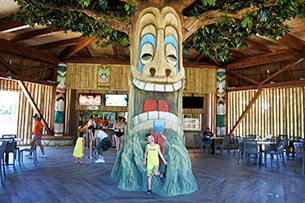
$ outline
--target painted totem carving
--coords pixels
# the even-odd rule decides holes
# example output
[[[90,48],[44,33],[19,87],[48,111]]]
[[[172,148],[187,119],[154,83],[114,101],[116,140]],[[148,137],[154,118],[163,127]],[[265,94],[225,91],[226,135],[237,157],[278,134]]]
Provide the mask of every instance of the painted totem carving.
[[[225,121],[226,113],[226,73],[225,69],[221,68],[218,68],[217,71],[217,86],[216,84],[217,90],[217,112],[216,117],[217,135],[226,135],[226,119]]]
[[[54,135],[57,136],[63,136],[64,130],[64,116],[65,102],[65,98],[66,78],[66,65],[64,64],[58,64],[57,74],[56,89],[56,99],[55,104],[54,123]]]
[[[156,142],[160,145],[165,157],[169,164],[166,168],[166,173],[167,177],[164,183],[154,177],[152,184],[153,192],[161,195],[170,196],[192,193],[197,190],[197,184],[193,175],[188,153],[183,143],[182,114],[182,95],[185,72],[182,63],[182,47],[181,24],[179,16],[173,8],[167,7],[160,9],[153,7],[148,7],[140,12],[134,25],[132,35],[130,36],[131,46],[131,61],[130,82],[129,101],[126,139],[124,147],[119,153],[112,171],[111,176],[118,180],[118,187],[123,190],[134,191],[147,190],[147,180],[145,168],[142,165],[144,150],[146,144],[145,135],[150,132],[155,136]],[[165,136],[160,136],[161,131]]]

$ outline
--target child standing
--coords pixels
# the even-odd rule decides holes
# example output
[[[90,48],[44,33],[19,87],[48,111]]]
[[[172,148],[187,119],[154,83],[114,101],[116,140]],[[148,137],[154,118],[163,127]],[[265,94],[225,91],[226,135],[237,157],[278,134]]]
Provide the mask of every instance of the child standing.
[[[73,155],[75,158],[75,163],[78,164],[78,163],[83,164],[83,160],[84,152],[85,145],[84,132],[80,132],[78,139],[77,139],[73,154]]]
[[[152,176],[160,176],[161,181],[164,182],[165,176],[165,174],[160,173],[158,169],[159,169],[159,155],[162,160],[165,166],[166,165],[168,164],[166,160],[164,158],[159,145],[154,142],[154,136],[150,134],[147,134],[146,137],[146,141],[147,139],[148,143],[145,150],[144,157],[143,165],[144,167],[147,163],[147,168],[148,188],[147,193],[148,195],[152,194],[152,190],[151,186]]]

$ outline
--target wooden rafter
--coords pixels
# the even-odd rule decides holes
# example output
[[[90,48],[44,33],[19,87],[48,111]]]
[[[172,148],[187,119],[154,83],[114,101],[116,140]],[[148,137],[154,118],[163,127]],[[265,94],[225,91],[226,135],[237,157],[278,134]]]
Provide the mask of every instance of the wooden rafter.
[[[35,30],[33,31],[20,34],[16,35],[17,36],[7,38],[6,40],[12,41],[14,42],[21,41],[36,37],[37,36],[39,36],[47,34],[51,34],[53,32],[57,32],[62,30],[52,31],[52,30],[48,28],[44,28],[44,29]]]
[[[68,47],[61,52],[59,57],[60,59],[60,60],[64,61],[66,60],[73,55],[84,48],[85,47],[90,44],[96,40],[96,37],[84,37],[82,36],[77,44]]]
[[[304,60],[304,58],[300,58],[302,59],[298,59],[298,60],[287,65],[276,72],[264,80],[259,83],[262,84],[263,84],[269,81],[273,78],[282,73],[286,71],[290,68],[298,64]]]
[[[7,40],[0,39],[0,51],[1,51],[22,56],[25,57],[36,60],[53,64],[57,64],[58,62],[58,58],[53,54],[46,52],[41,51],[19,44],[7,41]]]
[[[276,52],[261,55],[252,57],[245,59],[239,60],[230,64],[226,65],[227,71],[241,69],[245,68],[250,67],[267,64],[278,62],[282,61],[291,60],[295,58],[299,58],[300,52],[296,51],[287,50]]]

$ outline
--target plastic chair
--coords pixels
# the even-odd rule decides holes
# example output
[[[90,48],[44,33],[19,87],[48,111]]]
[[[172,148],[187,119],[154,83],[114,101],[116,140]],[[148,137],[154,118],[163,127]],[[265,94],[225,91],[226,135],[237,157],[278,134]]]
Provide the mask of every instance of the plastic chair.
[[[0,143],[0,168],[1,182],[3,186],[4,182],[3,177],[4,174],[5,176],[4,159],[4,155],[6,148],[8,142],[6,141],[0,141],[1,145]],[[3,176],[2,174],[3,173]]]
[[[297,163],[300,158],[302,161],[302,176],[304,176],[305,159],[305,145],[301,142],[294,142],[293,145],[294,145],[295,155],[295,168],[294,170],[296,173]]]
[[[273,156],[276,155],[277,159],[277,165],[279,169],[279,156],[283,157],[282,158],[282,161],[285,166],[284,155],[285,149],[287,145],[287,140],[281,140],[275,148],[270,150],[265,150],[265,163],[266,161],[266,157],[269,153],[271,160],[271,165],[272,167],[273,160]]]
[[[205,144],[202,140],[201,136],[196,134],[194,135],[193,136],[194,143],[193,146],[193,153],[195,153],[195,149],[198,144],[200,147],[200,154],[202,151],[203,145],[205,145]]]
[[[23,152],[27,152],[32,153],[32,158],[35,166],[38,166],[39,165],[37,153],[37,146],[39,146],[39,140],[35,139],[35,143],[34,144],[33,149],[29,148],[24,148],[20,150],[19,151],[18,157],[19,165],[23,164]]]
[[[17,157],[17,155],[19,152],[19,147],[17,147],[17,143],[15,141],[16,135],[14,134],[3,134],[2,137],[4,139],[7,141],[8,141],[7,146],[5,151],[6,155],[6,160],[5,160],[7,165],[9,165],[8,161],[9,157],[9,153],[13,153],[13,162],[12,164],[15,170],[15,161]]]
[[[259,154],[258,146],[257,142],[253,140],[244,140],[243,143],[243,165],[245,165],[246,159],[249,166],[250,162],[250,156],[253,155],[258,168],[258,166],[260,153]]]
[[[216,149],[219,148],[220,150],[220,155],[222,155],[222,150],[223,152],[224,148],[227,148],[227,154],[231,155],[230,152],[230,145],[231,137],[229,134],[227,137],[226,135],[220,144],[216,143],[215,142],[214,148],[214,152],[216,152]]]

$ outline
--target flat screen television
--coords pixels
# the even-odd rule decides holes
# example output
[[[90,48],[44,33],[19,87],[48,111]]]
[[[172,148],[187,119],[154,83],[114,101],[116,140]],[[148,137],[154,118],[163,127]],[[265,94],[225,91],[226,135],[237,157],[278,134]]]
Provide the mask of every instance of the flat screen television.
[[[128,98],[127,94],[105,94],[105,106],[123,107],[127,107],[128,103]]]
[[[80,93],[79,96],[79,105],[96,106],[101,105],[102,97],[102,95],[101,94],[87,93]]]
[[[202,110],[204,102],[204,98],[202,97],[198,97],[184,96],[183,99],[183,108],[201,108]]]

